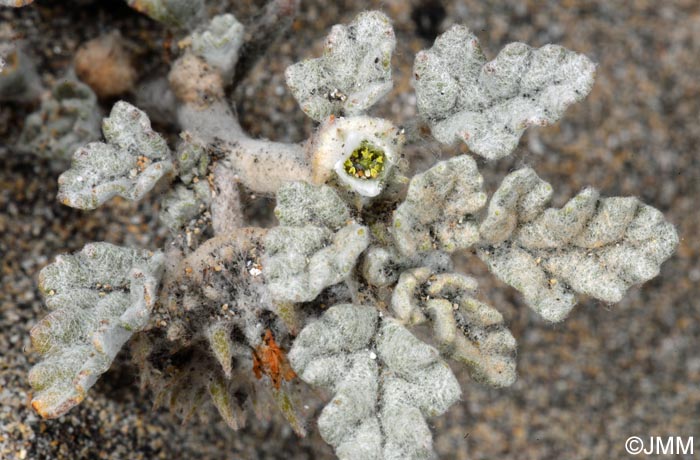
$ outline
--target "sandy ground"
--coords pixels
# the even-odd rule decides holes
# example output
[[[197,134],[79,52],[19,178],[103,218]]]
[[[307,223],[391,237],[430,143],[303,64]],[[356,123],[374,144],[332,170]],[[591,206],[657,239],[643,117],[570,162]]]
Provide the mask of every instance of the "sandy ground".
[[[418,1],[302,1],[301,13],[287,39],[276,44],[235,92],[234,102],[246,128],[255,135],[277,140],[300,141],[313,129],[284,86],[283,69],[297,60],[318,55],[328,26],[349,20],[365,8],[380,8],[394,19],[399,44],[394,59],[396,87],[372,112],[403,124],[415,117],[415,100],[410,84],[413,55],[431,44],[435,34],[458,22],[474,30],[489,58],[510,41],[523,41],[535,47],[554,42],[584,53],[598,63],[597,83],[588,99],[570,109],[556,126],[528,131],[511,158],[479,165],[492,192],[505,173],[526,163],[555,187],[558,205],[589,184],[608,196],[635,195],[664,212],[678,228],[682,240],[676,255],[663,265],[659,276],[642,287],[633,288],[621,303],[612,306],[584,299],[563,324],[548,325],[526,308],[516,292],[494,279],[474,256],[465,255],[463,263],[481,284],[481,295],[502,312],[519,344],[519,379],[511,388],[496,390],[477,385],[454,365],[463,383],[464,399],[433,423],[436,447],[443,459],[592,459],[627,458],[623,447],[628,436],[695,436],[696,453],[700,448],[700,238],[700,157],[697,152],[700,139],[700,4],[695,0],[670,2],[642,1]],[[31,107],[0,103],[0,459],[186,458],[213,459],[274,459],[333,458],[316,434],[300,441],[286,429],[254,420],[243,432],[231,433],[214,417],[184,426],[164,411],[151,411],[150,398],[139,391],[132,368],[124,356],[101,380],[84,403],[58,420],[42,421],[28,408],[29,390],[25,375],[37,357],[26,353],[29,329],[46,313],[35,285],[38,272],[59,253],[78,250],[87,242],[99,240],[142,247],[159,247],[165,234],[153,217],[157,209],[153,196],[137,204],[115,199],[96,212],[84,213],[63,207],[55,201],[57,174],[47,162],[15,154],[11,148]],[[45,84],[66,73],[77,45],[115,28],[140,45],[140,77],[165,71],[164,30],[115,1],[65,2],[37,0],[36,4],[20,11],[0,8],[0,24],[7,20],[23,35],[36,58]],[[408,149],[416,171],[457,152],[426,139]],[[213,2],[245,21],[261,7],[258,1]],[[174,135],[172,127],[164,125],[157,128]]]

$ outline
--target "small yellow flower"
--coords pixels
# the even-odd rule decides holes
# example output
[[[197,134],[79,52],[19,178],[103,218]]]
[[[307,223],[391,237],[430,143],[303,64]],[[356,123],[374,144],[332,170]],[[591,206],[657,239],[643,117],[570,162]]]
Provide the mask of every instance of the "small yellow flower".
[[[377,178],[383,169],[385,156],[383,151],[370,143],[369,141],[365,140],[360,143],[360,146],[355,149],[344,163],[344,169],[350,175],[357,178],[366,180]]]

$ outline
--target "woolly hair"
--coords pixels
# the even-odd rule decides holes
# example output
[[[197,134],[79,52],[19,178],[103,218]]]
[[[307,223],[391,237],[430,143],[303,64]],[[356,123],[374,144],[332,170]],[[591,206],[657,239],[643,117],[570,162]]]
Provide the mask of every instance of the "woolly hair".
[[[586,57],[556,45],[547,45],[536,50],[523,43],[507,44],[494,60],[487,62],[476,37],[464,26],[455,25],[437,38],[432,48],[417,54],[414,66],[416,96],[419,111],[430,123],[433,136],[442,143],[451,144],[458,140],[464,141],[474,153],[489,159],[496,159],[509,155],[515,148],[524,130],[530,126],[542,126],[554,123],[561,117],[568,106],[583,99],[592,89],[596,65]]]

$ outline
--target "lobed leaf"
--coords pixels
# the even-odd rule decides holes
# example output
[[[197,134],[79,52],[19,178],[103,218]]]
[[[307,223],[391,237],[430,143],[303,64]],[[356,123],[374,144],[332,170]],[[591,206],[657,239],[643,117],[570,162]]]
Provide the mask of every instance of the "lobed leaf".
[[[444,144],[451,144],[458,140],[465,142],[474,153],[489,159],[497,159],[508,155],[515,149],[522,134],[528,127],[549,125],[560,119],[568,106],[583,99],[592,89],[596,66],[586,57],[556,45],[547,45],[536,50],[523,43],[508,43],[493,61],[487,62],[476,37],[465,26],[454,26],[437,38],[432,48],[418,53],[414,66],[415,87],[419,112],[426,118],[436,139]]]
[[[223,14],[215,17],[210,21],[206,28],[201,31],[194,32],[191,36],[192,49],[195,54],[203,58],[207,63],[221,71],[227,77],[231,76],[238,60],[240,48],[244,40],[244,26],[231,14]]]
[[[173,170],[169,148],[163,138],[151,129],[150,121],[145,113],[128,103],[121,101],[115,104],[109,117],[103,120],[102,129],[107,143],[95,142],[77,150],[73,156],[71,168],[59,177],[59,189],[58,198],[63,204],[80,209],[94,209],[116,195],[133,200],[140,200],[165,175]]]
[[[109,367],[121,348],[132,335],[146,326],[156,299],[156,291],[164,264],[163,254],[124,248],[105,243],[88,244],[78,254],[58,257],[56,261],[43,269],[40,274],[40,288],[46,299],[46,304],[52,312],[31,329],[32,348],[45,358],[30,370],[29,381],[35,391],[31,406],[44,418],[55,418],[65,413],[84,399],[88,390]]]
[[[369,232],[367,228],[352,222],[335,233],[324,227],[307,226],[301,227],[277,227],[270,229],[265,239],[265,260],[263,264],[263,272],[273,299],[278,302],[299,302],[310,301],[317,297],[323,289],[338,283],[349,277],[360,255],[369,246]]]
[[[605,302],[619,302],[630,286],[644,282],[656,276],[660,266],[675,250],[678,244],[678,235],[672,224],[668,223],[660,212],[632,197],[599,198],[598,192],[591,188],[585,189],[560,209],[545,209],[551,196],[551,186],[542,180],[529,168],[523,168],[507,176],[489,204],[488,213],[480,227],[482,241],[477,252],[479,256],[498,277],[521,292],[527,304],[549,321],[562,321],[577,302],[576,293],[588,295]]]
[[[411,180],[405,201],[394,212],[391,231],[397,247],[402,254],[408,256],[427,251],[440,250],[451,252],[469,247],[478,241],[479,237],[475,215],[485,204],[487,199],[482,187],[483,179],[479,173],[475,162],[470,156],[462,155],[439,163],[423,173],[415,175]]]
[[[415,325],[430,322],[440,350],[443,355],[466,365],[472,377],[477,381],[498,387],[510,386],[516,380],[516,341],[504,323],[502,315],[494,308],[477,300],[474,296],[478,285],[474,279],[458,273],[448,273],[436,274],[426,267],[406,271],[401,275],[391,298],[391,310],[404,325]]]
[[[370,107],[391,90],[391,56],[396,44],[394,33],[389,20],[383,13],[376,11],[360,13],[350,25],[335,25],[327,38],[323,56],[319,58],[302,61],[287,68],[285,75],[288,86],[304,112],[316,121],[322,121],[331,115],[358,114]]]
[[[274,211],[281,225],[299,227],[307,225],[313,225],[333,229],[337,229],[343,226],[351,219],[349,211],[344,202],[332,188],[326,185],[314,186],[304,182],[289,182],[281,187],[277,192],[277,204]]]
[[[100,111],[95,94],[90,87],[76,80],[62,80],[53,87],[49,97],[43,101],[39,110],[28,116],[18,142],[20,148],[44,158],[68,161],[75,150],[85,143],[97,140],[100,136]]]
[[[340,304],[332,307],[318,320],[310,324],[299,334],[289,355],[290,363],[301,379],[308,383],[330,389],[334,394],[333,399],[324,407],[318,422],[319,430],[324,440],[335,447],[337,456],[342,459],[426,459],[433,458],[432,437],[425,418],[443,414],[460,396],[460,387],[451,371],[435,349],[421,342],[395,320],[388,318],[381,318],[374,307]]]

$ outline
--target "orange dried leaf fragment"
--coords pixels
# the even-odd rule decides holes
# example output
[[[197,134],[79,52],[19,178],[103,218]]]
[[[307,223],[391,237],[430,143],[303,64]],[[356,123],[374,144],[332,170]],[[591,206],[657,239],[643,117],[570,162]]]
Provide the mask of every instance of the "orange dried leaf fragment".
[[[296,375],[289,363],[285,353],[276,342],[271,331],[268,329],[265,333],[263,344],[253,350],[253,373],[257,379],[261,379],[263,375],[269,376],[275,389],[279,389],[281,384],[282,380],[289,381],[295,378]]]

